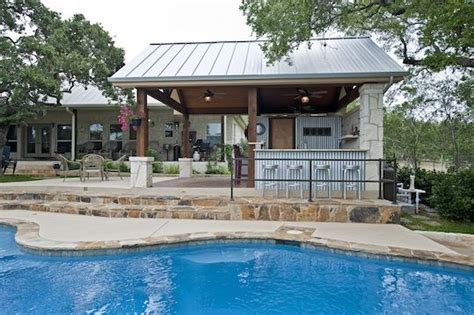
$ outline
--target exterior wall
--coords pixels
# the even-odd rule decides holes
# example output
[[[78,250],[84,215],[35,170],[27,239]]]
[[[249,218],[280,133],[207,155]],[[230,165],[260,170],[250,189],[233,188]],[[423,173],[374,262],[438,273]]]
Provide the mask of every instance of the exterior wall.
[[[367,150],[367,159],[383,159],[383,94],[384,84],[365,84],[359,89],[360,95],[360,135],[359,139],[360,143],[360,149]],[[368,162],[366,176],[368,180],[378,180],[378,162]],[[368,190],[376,190],[378,185],[377,183],[367,184]]]
[[[341,135],[341,116],[316,117],[305,116],[296,118],[296,149],[338,149]],[[331,128],[331,136],[304,136],[304,128],[308,127],[325,128]]]
[[[345,114],[342,118],[342,135],[351,135],[356,126],[360,131],[360,107]],[[346,140],[342,141],[341,145],[341,149],[358,149],[360,145],[358,137],[357,139]]]
[[[156,145],[162,159],[166,161],[166,151],[163,150],[163,145],[168,144],[173,145],[177,144],[181,145],[182,125],[182,116],[174,114],[173,110],[167,107],[149,107],[149,141],[153,142],[152,147]],[[103,125],[102,144],[104,145],[110,138],[110,126],[114,124],[118,124],[117,119],[119,112],[118,106],[111,108],[77,108],[77,143],[78,145],[91,141],[90,137],[89,128],[90,124],[99,123]],[[28,121],[28,125],[39,124],[50,124],[52,128],[51,133],[51,154],[57,151],[57,126],[61,124],[72,124],[72,115],[63,108],[49,110],[44,116]],[[221,115],[195,115],[190,117],[190,131],[196,131],[196,139],[206,139],[207,135],[207,125],[210,123],[221,123]],[[36,159],[33,157],[29,158],[25,157],[26,127],[18,127],[18,138],[17,153],[12,153],[12,157],[16,159]],[[230,140],[237,138],[240,143],[240,135],[243,135],[243,129],[235,121],[233,116],[227,118],[227,124],[232,130],[236,130],[236,135],[232,134]],[[130,140],[130,131],[124,131],[122,142],[124,144]],[[168,123],[172,125],[172,136],[166,136],[165,126]],[[176,123],[180,124],[177,130],[175,129]],[[168,158],[172,158],[173,155],[171,151]]]
[[[225,121],[225,144],[239,144],[242,140],[246,139],[245,134],[245,128],[248,122],[246,120],[243,116],[233,115],[227,115]]]

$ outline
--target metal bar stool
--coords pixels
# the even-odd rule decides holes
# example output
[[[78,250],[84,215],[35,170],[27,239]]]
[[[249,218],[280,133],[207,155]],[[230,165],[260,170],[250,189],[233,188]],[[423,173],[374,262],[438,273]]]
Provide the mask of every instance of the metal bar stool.
[[[288,165],[287,168],[287,179],[297,179],[301,180],[303,177],[303,165]],[[299,181],[296,181],[292,182],[287,182],[286,189],[286,194],[287,198],[289,198],[289,194],[290,188],[297,187],[299,187],[300,191],[300,196],[302,200],[303,196],[303,183]]]
[[[330,165],[326,164],[322,165],[316,165],[314,166],[315,174],[315,179],[314,184],[315,188],[314,192],[316,199],[318,196],[318,192],[320,189],[323,190],[327,189],[328,193],[328,198],[331,199],[332,193],[331,182],[318,181],[318,179],[323,180],[330,180],[331,176],[330,175],[331,171],[330,170]],[[317,176],[320,175],[322,176]]]
[[[344,165],[343,168],[343,189],[342,194],[343,192],[343,198],[346,199],[347,195],[346,189],[349,188],[356,188],[357,186],[357,196],[360,201],[361,197],[361,187],[360,182],[351,182],[351,180],[361,180],[361,177],[360,166],[356,165]]]
[[[263,175],[263,180],[264,178],[263,185],[263,196],[265,195],[265,191],[267,187],[274,187],[276,190],[276,196],[278,199],[278,182],[275,181],[278,169],[278,165],[274,164],[264,164],[262,165]]]

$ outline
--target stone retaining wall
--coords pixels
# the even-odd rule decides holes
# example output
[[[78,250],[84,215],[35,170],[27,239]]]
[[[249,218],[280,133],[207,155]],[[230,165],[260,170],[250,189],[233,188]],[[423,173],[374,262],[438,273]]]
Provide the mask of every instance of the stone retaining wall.
[[[0,210],[19,209],[110,217],[158,218],[240,220],[297,221],[382,223],[399,223],[400,207],[383,201],[375,200],[360,201],[356,200],[319,200],[311,203],[303,201],[273,200],[258,198],[241,198],[231,201],[226,197],[187,197],[164,196],[160,197],[150,196],[122,195],[100,195],[80,193],[34,193],[4,192],[0,195]]]

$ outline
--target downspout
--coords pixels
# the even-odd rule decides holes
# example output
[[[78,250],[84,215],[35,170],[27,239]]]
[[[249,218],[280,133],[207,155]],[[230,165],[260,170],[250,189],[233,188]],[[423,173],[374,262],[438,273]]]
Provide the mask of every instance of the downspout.
[[[385,94],[385,93],[392,85],[394,80],[393,76],[390,76],[389,82],[387,84],[384,88],[383,90],[383,94]]]
[[[72,118],[71,128],[72,130],[71,149],[71,160],[73,160],[73,162],[76,158],[76,112],[75,110],[71,111],[69,107],[66,107],[66,111],[71,114]]]

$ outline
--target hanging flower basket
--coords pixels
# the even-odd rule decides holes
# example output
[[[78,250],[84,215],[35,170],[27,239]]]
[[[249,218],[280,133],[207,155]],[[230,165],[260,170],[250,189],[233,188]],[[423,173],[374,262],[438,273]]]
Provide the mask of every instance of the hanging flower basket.
[[[134,130],[137,130],[141,123],[142,118],[140,114],[133,110],[131,106],[129,105],[123,105],[122,107],[121,105],[120,113],[118,117],[118,121],[121,126],[122,131],[128,131],[130,124]]]
[[[139,129],[138,128],[141,124],[141,118],[132,118],[131,121],[132,128],[135,130]]]

